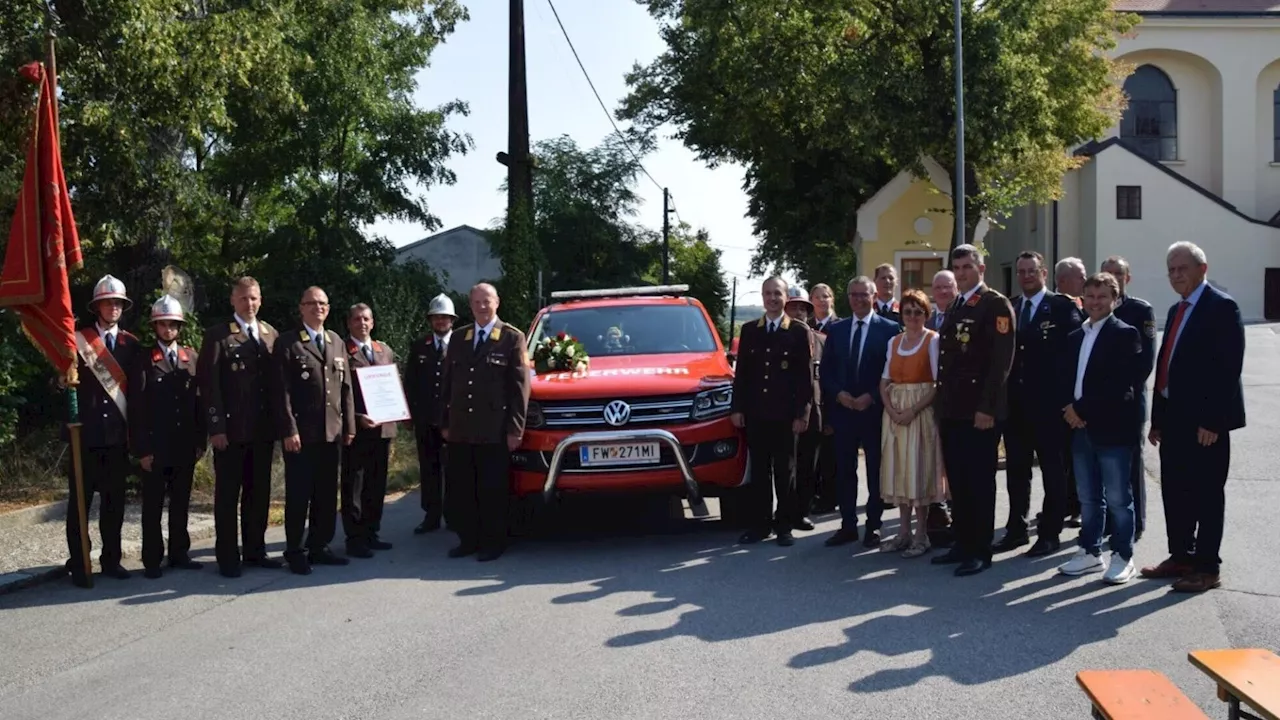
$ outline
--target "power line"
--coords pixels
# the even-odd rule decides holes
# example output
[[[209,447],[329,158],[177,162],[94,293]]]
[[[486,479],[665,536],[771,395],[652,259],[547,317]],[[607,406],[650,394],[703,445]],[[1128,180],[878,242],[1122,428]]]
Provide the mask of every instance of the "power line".
[[[574,57],[595,97],[621,141],[635,160],[640,169],[661,191],[665,187],[655,179],[644,166],[638,155],[627,141],[625,136],[616,123],[612,114],[603,101],[578,54],[574,45],[561,20],[553,0],[547,0],[549,5],[566,41],[570,48]]]

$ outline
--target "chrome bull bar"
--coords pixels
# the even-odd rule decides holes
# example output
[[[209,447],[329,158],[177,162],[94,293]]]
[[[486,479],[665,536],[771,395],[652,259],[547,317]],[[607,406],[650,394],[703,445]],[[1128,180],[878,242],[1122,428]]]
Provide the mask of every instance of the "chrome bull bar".
[[[588,443],[610,443],[636,441],[657,441],[666,444],[672,451],[688,493],[688,499],[691,505],[702,501],[699,487],[678,439],[670,432],[659,429],[638,429],[619,431],[585,432],[573,434],[565,438],[558,443],[552,455],[546,480],[544,485],[543,496],[545,500],[550,500],[555,490],[561,471],[565,452],[570,446]]]

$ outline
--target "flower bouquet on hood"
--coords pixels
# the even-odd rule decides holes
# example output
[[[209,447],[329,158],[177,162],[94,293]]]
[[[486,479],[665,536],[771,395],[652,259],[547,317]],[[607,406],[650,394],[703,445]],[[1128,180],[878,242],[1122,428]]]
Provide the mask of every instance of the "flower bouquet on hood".
[[[540,374],[555,372],[585,373],[588,369],[590,360],[583,345],[573,336],[561,332],[554,336],[546,338],[535,345],[533,353],[534,371]]]

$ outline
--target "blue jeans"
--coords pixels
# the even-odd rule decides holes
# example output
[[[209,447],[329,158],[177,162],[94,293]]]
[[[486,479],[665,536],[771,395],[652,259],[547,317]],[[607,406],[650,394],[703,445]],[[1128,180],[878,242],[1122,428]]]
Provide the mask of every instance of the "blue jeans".
[[[1135,510],[1130,475],[1133,452],[1132,446],[1099,446],[1094,444],[1086,430],[1077,429],[1072,432],[1072,454],[1078,495],[1081,504],[1082,526],[1078,542],[1079,546],[1094,556],[1100,555],[1104,527],[1109,521],[1111,550],[1127,560],[1132,559],[1135,522]]]

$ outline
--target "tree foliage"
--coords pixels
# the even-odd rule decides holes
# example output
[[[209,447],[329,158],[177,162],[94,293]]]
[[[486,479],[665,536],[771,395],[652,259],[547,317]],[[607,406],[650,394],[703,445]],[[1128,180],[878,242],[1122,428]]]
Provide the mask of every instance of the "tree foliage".
[[[171,0],[59,0],[52,3],[61,96],[59,105],[63,159],[86,260],[86,271],[74,279],[74,306],[83,308],[94,279],[108,272],[124,279],[136,304],[122,324],[138,332],[145,326],[149,304],[165,264],[178,265],[194,279],[198,316],[212,324],[229,314],[228,289],[232,278],[247,273],[259,278],[264,294],[263,318],[282,327],[296,325],[296,300],[308,285],[324,286],[333,305],[330,328],[345,333],[345,308],[360,300],[374,306],[379,335],[403,354],[414,335],[424,331],[426,301],[440,290],[439,280],[421,265],[396,266],[391,245],[363,230],[377,219],[413,220],[431,231],[441,224],[413,189],[454,182],[445,161],[472,148],[471,138],[448,129],[449,120],[468,111],[461,101],[423,110],[413,103],[417,74],[429,64],[430,54],[468,16],[457,0]],[[34,92],[15,72],[20,65],[46,57],[44,3],[7,3],[0,26],[0,207],[12,209],[22,174]],[[0,349],[0,389],[9,381],[30,389],[32,382],[4,375],[9,356],[31,357],[13,343],[13,324],[6,319]]]
[[[895,173],[905,169],[923,177],[922,155],[945,161],[955,154],[954,40],[952,5],[934,0],[875,1],[792,0],[639,0],[659,22],[667,50],[646,67],[637,66],[627,77],[631,90],[621,109],[622,116],[650,129],[670,124],[684,144],[710,165],[734,161],[746,167],[752,217],[763,240],[755,262],[812,273],[823,242],[847,248],[855,231],[855,209]],[[982,213],[998,218],[1021,204],[1057,197],[1062,175],[1077,162],[1066,149],[1103,134],[1124,107],[1119,85],[1125,69],[1105,57],[1118,36],[1131,28],[1137,17],[1113,13],[1110,0],[963,0],[966,168],[964,201],[970,233]]]
[[[727,340],[729,336],[728,314],[730,290],[721,267],[721,251],[712,246],[709,233],[704,229],[694,230],[686,223],[681,223],[677,228],[673,228],[669,242],[671,255],[669,266],[671,284],[688,284],[689,295],[698,299],[707,310],[721,335],[722,340]],[[648,274],[653,283],[661,280],[661,254]]]

